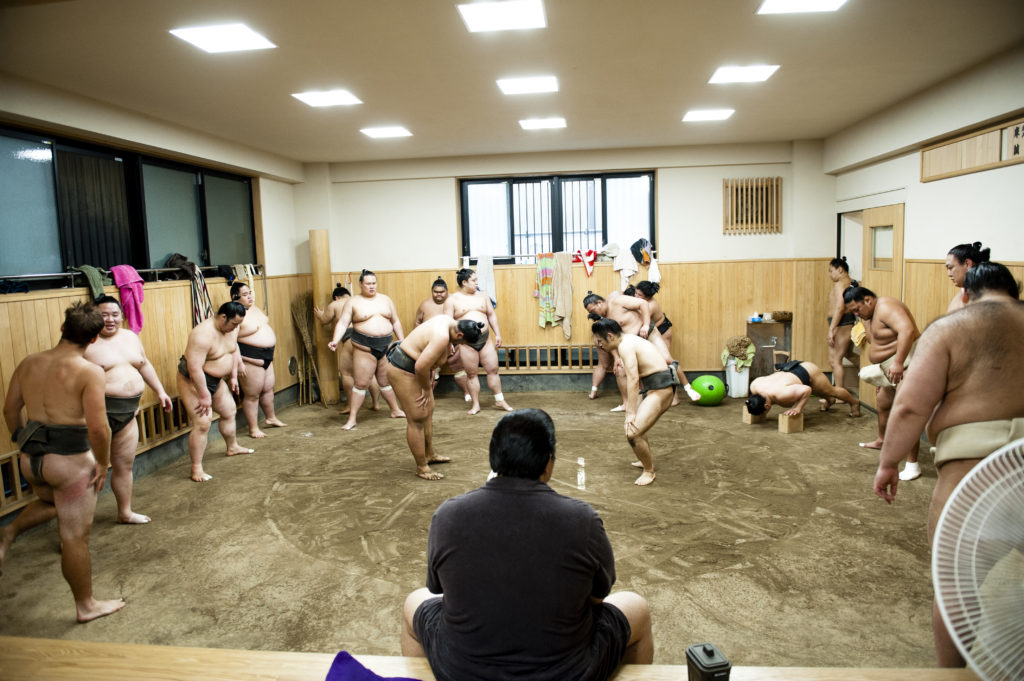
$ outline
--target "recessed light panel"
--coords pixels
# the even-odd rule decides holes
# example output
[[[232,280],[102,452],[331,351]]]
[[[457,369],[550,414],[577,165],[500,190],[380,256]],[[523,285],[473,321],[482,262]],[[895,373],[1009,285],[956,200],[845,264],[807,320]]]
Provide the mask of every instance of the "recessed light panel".
[[[734,113],[734,109],[707,109],[703,110],[688,110],[682,120],[685,122],[710,121],[719,121],[728,119]]]
[[[407,137],[413,134],[402,126],[385,126],[383,127],[376,127],[364,128],[360,130],[363,134],[375,139],[384,138]]]
[[[476,2],[457,5],[458,9],[470,32],[478,32],[546,28],[546,18],[541,0],[505,0],[492,2]]]
[[[300,93],[293,93],[292,96],[313,107],[327,107],[332,106],[361,104],[362,102],[350,92],[344,89],[337,89],[326,91],[311,91]]]
[[[567,127],[565,118],[559,117],[551,117],[549,118],[541,118],[520,120],[519,123],[524,130],[550,129],[563,128]]]
[[[800,13],[821,12],[832,12],[838,10],[847,0],[765,0],[757,12],[761,14]]]
[[[260,34],[241,23],[172,29],[170,33],[209,53],[241,51],[275,48],[276,46]]]
[[[709,83],[730,83],[753,82],[761,82],[765,81],[774,74],[779,67],[778,65],[752,65],[748,66],[723,66],[718,68],[709,81]]]
[[[496,82],[503,93],[507,95],[558,92],[558,79],[554,76],[538,76],[536,77],[529,77],[498,79]]]

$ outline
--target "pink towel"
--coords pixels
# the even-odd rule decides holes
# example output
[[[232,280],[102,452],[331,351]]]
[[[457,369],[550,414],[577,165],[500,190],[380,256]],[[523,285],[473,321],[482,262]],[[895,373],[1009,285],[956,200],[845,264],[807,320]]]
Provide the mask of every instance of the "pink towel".
[[[120,294],[122,311],[131,331],[138,335],[143,327],[143,317],[141,305],[144,298],[143,279],[131,265],[118,265],[111,268],[111,274]]]

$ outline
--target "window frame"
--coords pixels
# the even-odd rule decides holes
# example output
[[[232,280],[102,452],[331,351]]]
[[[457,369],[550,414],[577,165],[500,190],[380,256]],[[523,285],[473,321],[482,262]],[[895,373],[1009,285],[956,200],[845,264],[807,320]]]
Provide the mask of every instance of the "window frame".
[[[505,183],[508,239],[510,255],[502,257],[494,257],[494,264],[516,264],[516,259],[533,258],[537,253],[515,253],[515,237],[513,185],[550,181],[550,211],[549,218],[551,226],[550,238],[553,252],[565,251],[562,183],[566,181],[579,181],[583,180],[600,181],[601,192],[600,201],[601,233],[602,245],[607,243],[608,235],[607,181],[612,179],[648,177],[650,181],[650,190],[647,203],[650,231],[646,238],[655,245],[656,223],[655,201],[656,185],[656,172],[652,170],[633,170],[605,173],[563,173],[555,174],[464,178],[459,179],[461,255],[472,263],[476,262],[478,256],[471,255],[468,186]]]
[[[210,263],[210,238],[206,204],[206,176],[212,176],[242,182],[247,186],[249,197],[248,233],[254,262],[258,257],[256,221],[257,211],[253,176],[241,174],[116,147],[11,124],[5,122],[0,125],[0,135],[48,144],[54,152],[53,179],[55,196],[59,189],[61,170],[57,162],[56,153],[58,149],[80,154],[119,159],[124,167],[126,201],[131,247],[131,265],[140,270],[149,270],[149,236],[146,218],[143,173],[144,164],[197,174],[200,182],[199,201],[203,248],[203,262],[196,262],[201,267],[209,267],[225,263]],[[65,286],[54,278],[38,278],[42,274],[58,274],[62,276],[79,263],[69,263],[67,249],[63,236],[58,229],[61,266],[64,271],[60,273],[36,273],[20,275],[0,275],[0,278],[35,280],[32,288],[60,288]],[[58,202],[55,206],[59,224],[64,219]]]

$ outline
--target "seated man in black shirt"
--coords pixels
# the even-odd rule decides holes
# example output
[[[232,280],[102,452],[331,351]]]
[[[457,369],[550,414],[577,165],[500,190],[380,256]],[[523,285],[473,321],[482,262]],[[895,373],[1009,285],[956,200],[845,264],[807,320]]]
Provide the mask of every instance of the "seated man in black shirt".
[[[620,663],[652,663],[653,641],[647,600],[632,592],[609,593],[615,580],[613,552],[599,515],[587,503],[557,494],[546,483],[551,478],[555,455],[554,423],[544,411],[524,408],[504,416],[495,427],[490,444],[490,463],[497,476],[480,488],[444,502],[435,513],[429,530],[427,586],[409,594],[403,610],[402,654],[408,656],[426,656],[438,681],[460,681],[520,679],[564,681],[608,679]]]

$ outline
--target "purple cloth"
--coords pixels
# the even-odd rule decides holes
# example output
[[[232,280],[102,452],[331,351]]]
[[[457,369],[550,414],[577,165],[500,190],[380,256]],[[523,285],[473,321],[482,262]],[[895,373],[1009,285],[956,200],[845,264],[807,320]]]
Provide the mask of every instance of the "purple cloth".
[[[420,681],[405,677],[381,677],[365,667],[346,651],[340,651],[334,659],[325,681],[383,681],[387,679],[394,681]]]
[[[111,268],[111,274],[120,294],[122,311],[131,331],[138,335],[143,327],[143,317],[141,305],[144,297],[143,279],[131,265],[118,265]]]

